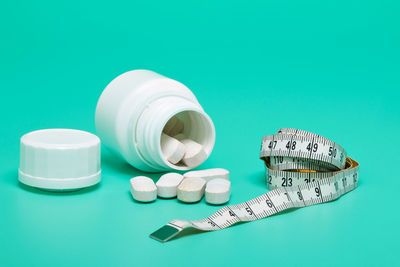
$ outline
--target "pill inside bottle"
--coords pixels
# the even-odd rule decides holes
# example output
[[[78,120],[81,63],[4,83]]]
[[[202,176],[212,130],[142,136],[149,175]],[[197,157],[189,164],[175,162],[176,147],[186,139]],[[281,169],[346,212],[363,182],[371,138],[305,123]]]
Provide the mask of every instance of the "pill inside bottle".
[[[202,115],[194,111],[183,111],[170,118],[166,123],[163,129],[160,140],[160,145],[165,162],[177,168],[184,170],[195,168],[204,162],[211,152],[214,143],[210,141],[209,135],[211,131],[209,128],[209,124]]]

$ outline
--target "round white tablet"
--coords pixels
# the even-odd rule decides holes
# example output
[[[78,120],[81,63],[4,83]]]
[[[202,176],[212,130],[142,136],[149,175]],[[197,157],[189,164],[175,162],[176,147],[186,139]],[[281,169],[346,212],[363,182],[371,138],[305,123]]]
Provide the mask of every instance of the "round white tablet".
[[[172,198],[177,196],[177,189],[178,185],[182,182],[184,176],[178,173],[168,173],[163,175],[162,175],[156,184],[157,188],[157,193],[159,197],[166,198]]]
[[[151,202],[155,200],[157,196],[157,188],[154,183],[153,180],[147,177],[143,176],[139,176],[132,178],[130,181],[130,190],[133,198],[138,201],[141,202]]]
[[[59,191],[66,191],[75,190],[96,184],[101,180],[100,157],[100,139],[96,136],[90,133],[84,131],[69,129],[45,129],[31,132],[21,137],[20,144],[20,154],[19,181],[30,186],[48,190]]]
[[[206,186],[205,193],[206,202],[211,204],[218,205],[223,204],[229,201],[230,196],[231,192],[231,182],[225,179],[218,178],[212,180],[208,182]]]

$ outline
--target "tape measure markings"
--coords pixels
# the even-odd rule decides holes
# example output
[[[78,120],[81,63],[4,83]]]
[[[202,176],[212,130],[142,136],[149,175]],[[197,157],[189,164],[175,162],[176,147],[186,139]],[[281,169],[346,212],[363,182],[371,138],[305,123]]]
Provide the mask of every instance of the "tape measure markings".
[[[205,219],[188,221],[180,220],[174,220],[153,233],[149,236],[160,241],[165,242],[177,235],[186,228],[194,228],[205,231],[212,231],[226,228],[238,222],[248,222],[268,217],[287,209],[303,207],[331,201],[356,188],[358,184],[358,174],[359,164],[346,156],[346,151],[339,145],[321,136],[297,129],[281,128],[276,135],[263,136],[260,157],[266,163],[266,180],[268,187],[271,191],[260,196],[243,203],[224,207]]]
[[[286,134],[278,134],[279,138],[275,139],[276,134],[263,137],[262,148],[260,155],[262,157],[271,157],[276,156],[297,158],[301,158],[309,160],[313,160],[323,165],[327,164],[331,164],[333,169],[338,170],[344,168],[346,154],[343,148],[331,141],[328,143],[324,144],[323,137],[309,137],[305,138],[302,136],[298,136]],[[307,148],[307,146],[313,142],[313,140],[309,138],[319,138],[314,141],[318,145],[317,149],[314,153],[312,148]],[[338,151],[340,155],[338,160],[336,156]],[[305,147],[304,144],[308,144]],[[293,156],[290,156],[292,152]]]

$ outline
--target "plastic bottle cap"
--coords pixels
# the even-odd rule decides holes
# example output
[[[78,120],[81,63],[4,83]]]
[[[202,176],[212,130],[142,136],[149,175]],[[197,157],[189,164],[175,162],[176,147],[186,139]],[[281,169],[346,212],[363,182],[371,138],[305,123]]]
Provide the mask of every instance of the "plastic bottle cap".
[[[27,185],[49,190],[74,190],[94,185],[98,183],[101,179],[100,158],[100,139],[95,135],[84,131],[68,129],[45,129],[31,132],[22,136],[20,144],[20,156],[19,181]]]

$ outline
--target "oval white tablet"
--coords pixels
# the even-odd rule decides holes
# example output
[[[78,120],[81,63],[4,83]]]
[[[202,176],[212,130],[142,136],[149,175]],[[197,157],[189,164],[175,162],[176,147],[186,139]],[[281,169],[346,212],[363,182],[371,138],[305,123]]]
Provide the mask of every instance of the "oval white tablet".
[[[220,178],[216,178],[208,182],[206,186],[205,193],[206,202],[210,204],[218,205],[223,204],[229,201],[230,196],[231,192],[231,184],[228,180]]]
[[[221,168],[212,168],[214,169],[209,169],[194,171],[187,172],[184,174],[184,178],[191,178],[195,177],[204,179],[207,182],[217,178],[221,178],[224,179],[229,180],[229,171],[225,169]]]
[[[182,132],[184,128],[184,124],[181,120],[174,116],[174,117],[171,118],[164,127],[163,132],[170,136],[173,136],[178,134]]]
[[[132,178],[130,181],[130,190],[133,198],[138,201],[143,202],[150,202],[155,200],[157,196],[157,188],[154,183],[153,180],[147,177],[143,176],[139,176]]]
[[[204,162],[207,158],[207,154],[204,149],[202,145],[190,139],[185,139],[180,141],[184,144],[185,151],[184,155],[182,159],[183,163],[187,166],[192,168],[197,166]]]
[[[178,185],[182,182],[184,176],[178,173],[168,173],[163,175],[162,175],[156,184],[157,188],[157,193],[159,197],[166,198],[172,198],[177,196],[177,189]]]
[[[179,134],[178,134],[172,137],[178,140],[179,141],[186,139],[187,139],[185,135],[181,133]]]
[[[183,179],[183,180],[180,184],[177,189],[177,196],[180,201],[190,203],[197,202],[201,200],[204,194],[205,187],[206,183],[206,181],[200,178],[186,178],[188,179]]]
[[[161,139],[161,149],[163,154],[167,159],[167,160],[173,164],[175,164],[179,162],[184,156],[185,152],[185,148],[184,144],[179,141],[178,140],[167,135],[163,133],[162,132]]]

